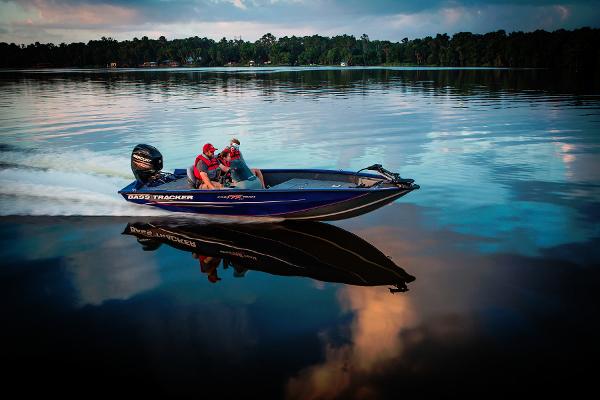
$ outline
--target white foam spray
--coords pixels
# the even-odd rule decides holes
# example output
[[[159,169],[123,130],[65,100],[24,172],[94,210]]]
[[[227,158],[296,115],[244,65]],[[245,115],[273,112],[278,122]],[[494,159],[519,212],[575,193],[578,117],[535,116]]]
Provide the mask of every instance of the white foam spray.
[[[0,153],[3,170],[0,169],[0,216],[19,215],[54,215],[109,216],[146,216],[165,215],[163,211],[147,206],[138,205],[126,202],[117,192],[133,180],[127,158],[100,154],[85,150],[72,153],[10,149]]]

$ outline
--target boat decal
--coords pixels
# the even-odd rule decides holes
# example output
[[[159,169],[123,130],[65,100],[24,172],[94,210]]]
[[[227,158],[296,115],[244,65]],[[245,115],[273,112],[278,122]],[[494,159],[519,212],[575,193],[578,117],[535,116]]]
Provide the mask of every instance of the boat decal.
[[[190,247],[197,248],[197,245],[195,241],[191,239],[186,239],[182,238],[177,235],[169,233],[155,232],[151,230],[146,230],[137,228],[133,226],[130,226],[130,231],[135,234],[139,234],[150,238],[154,238],[165,239],[172,242],[185,245]]]
[[[234,200],[253,199],[257,197],[254,195],[233,194],[232,194],[228,194],[230,195],[217,196],[218,199],[230,199]]]
[[[150,163],[153,161],[151,159],[145,158],[139,155],[134,153],[133,155],[132,153],[132,158],[136,159],[143,162]]]
[[[193,200],[193,195],[167,195],[145,194],[127,194],[127,200],[147,200],[151,201],[166,200]]]

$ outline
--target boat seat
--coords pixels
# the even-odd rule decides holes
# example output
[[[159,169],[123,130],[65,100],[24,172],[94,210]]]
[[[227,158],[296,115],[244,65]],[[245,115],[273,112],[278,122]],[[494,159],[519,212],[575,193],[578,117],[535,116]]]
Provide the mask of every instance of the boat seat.
[[[189,166],[186,171],[187,173],[187,177],[189,185],[194,189],[197,189],[200,185],[200,181],[195,177],[194,172],[194,166]]]

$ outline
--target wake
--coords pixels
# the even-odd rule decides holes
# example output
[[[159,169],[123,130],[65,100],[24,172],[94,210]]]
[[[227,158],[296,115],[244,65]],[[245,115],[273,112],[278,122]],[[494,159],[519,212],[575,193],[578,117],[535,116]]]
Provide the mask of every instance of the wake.
[[[134,180],[128,157],[118,157],[85,150],[72,153],[67,152],[43,151],[36,149],[20,149],[13,146],[0,144],[0,216],[123,216],[168,218],[171,222],[192,223],[267,223],[283,221],[279,218],[266,218],[227,216],[205,216],[194,214],[168,212],[149,206],[139,205],[127,202],[116,192]]]
[[[116,191],[133,181],[128,158],[95,153],[88,150],[78,151],[74,154],[30,149],[20,149],[5,145],[0,148],[0,216],[18,215],[51,216],[146,216],[166,215],[163,211],[149,207],[127,203]]]

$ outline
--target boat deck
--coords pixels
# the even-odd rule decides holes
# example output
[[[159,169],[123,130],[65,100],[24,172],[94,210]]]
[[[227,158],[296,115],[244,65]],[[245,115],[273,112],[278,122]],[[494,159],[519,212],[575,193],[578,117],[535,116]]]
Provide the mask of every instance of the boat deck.
[[[354,183],[338,181],[328,180],[304,179],[294,178],[273,186],[269,189],[282,190],[290,190],[313,189],[327,189],[348,188],[357,187]]]
[[[291,190],[314,189],[343,189],[357,187],[354,183],[330,180],[323,180],[299,178],[293,178],[268,188],[268,190]],[[182,177],[173,181],[154,187],[145,189],[165,191],[175,191],[188,190],[192,189],[186,177]],[[234,186],[230,189],[236,189]]]
[[[183,177],[173,181],[165,183],[161,185],[149,188],[144,189],[156,190],[175,191],[188,190],[193,189],[189,183],[187,177]]]

